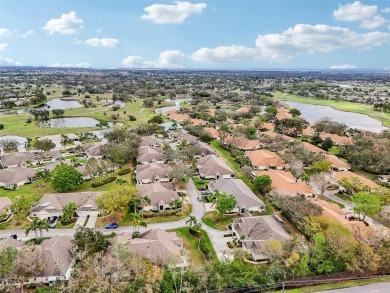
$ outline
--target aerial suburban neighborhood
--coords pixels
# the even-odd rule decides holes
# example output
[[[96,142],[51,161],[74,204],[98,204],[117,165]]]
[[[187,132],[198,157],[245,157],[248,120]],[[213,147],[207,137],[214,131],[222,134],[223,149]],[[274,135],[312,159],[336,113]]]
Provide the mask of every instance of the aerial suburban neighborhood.
[[[0,0],[0,292],[57,293],[202,293],[286,292],[389,293],[390,275],[390,7],[388,1],[295,1],[239,1],[235,0],[169,1],[74,1]]]

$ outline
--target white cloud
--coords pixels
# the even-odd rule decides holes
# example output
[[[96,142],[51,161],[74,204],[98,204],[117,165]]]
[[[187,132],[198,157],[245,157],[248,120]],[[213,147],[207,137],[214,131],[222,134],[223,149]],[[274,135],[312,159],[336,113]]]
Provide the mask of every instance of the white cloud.
[[[46,31],[51,35],[55,33],[65,34],[68,35],[77,34],[83,27],[83,20],[79,18],[76,16],[76,12],[72,11],[67,14],[62,14],[60,18],[56,19],[50,19],[43,28]]]
[[[0,36],[3,37],[7,37],[11,36],[12,32],[8,29],[4,28],[0,28]]]
[[[22,64],[21,62],[13,60],[13,59],[1,56],[0,57],[0,65],[3,66],[21,66]]]
[[[360,1],[356,1],[350,4],[340,5],[338,9],[333,12],[333,16],[338,20],[351,22],[354,21],[362,21],[369,18],[373,17],[377,12],[379,8],[375,5],[365,5],[360,2]]]
[[[386,7],[382,9],[381,12],[384,13],[390,13],[390,7]]]
[[[119,41],[118,39],[110,38],[100,38],[102,39],[96,38],[90,38],[92,39],[85,40],[83,43],[86,45],[93,47],[99,47],[114,48],[118,46],[119,45]]]
[[[160,53],[158,60],[145,60],[139,56],[129,56],[122,60],[122,64],[124,67],[131,68],[171,68],[184,67],[184,60],[185,54],[178,50],[167,50]]]
[[[25,32],[20,34],[19,36],[24,38],[32,35],[36,33],[35,32],[34,30],[29,30]]]
[[[258,55],[258,50],[255,48],[250,48],[242,46],[236,46],[221,46],[213,49],[207,48],[202,48],[198,50],[191,55],[191,59],[197,62],[204,63],[218,63],[233,62],[237,62],[250,59],[256,59]]]
[[[354,65],[344,64],[342,65],[334,65],[329,68],[332,69],[342,70],[346,69],[354,69],[358,68],[358,67]]]
[[[48,65],[47,67],[55,67],[72,68],[88,68],[90,67],[90,63],[86,62],[83,62],[79,63],[75,63],[77,64],[71,63],[62,63],[64,64],[58,63],[53,63]]]
[[[7,50],[9,45],[8,43],[0,43],[0,51]]]
[[[309,54],[326,53],[341,49],[354,49],[360,51],[390,43],[390,33],[376,31],[363,34],[357,33],[347,28],[337,27],[333,27],[326,25],[318,25],[298,24],[279,34],[275,34],[259,35],[256,40],[256,47],[252,48],[241,46],[231,46],[212,48],[201,48],[190,56],[195,61],[205,63],[223,63],[247,60],[263,59],[277,61],[285,61],[296,56]]]
[[[367,29],[375,29],[390,23],[390,21],[385,19],[380,15],[377,15],[373,17],[368,19],[363,20],[361,24],[360,23],[360,27]]]
[[[207,3],[198,3],[194,4],[189,2],[184,2],[176,1],[174,5],[154,4],[143,9],[147,12],[140,17],[146,20],[150,20],[154,23],[159,24],[180,24],[184,22],[191,14],[201,14],[203,10],[207,7]]]

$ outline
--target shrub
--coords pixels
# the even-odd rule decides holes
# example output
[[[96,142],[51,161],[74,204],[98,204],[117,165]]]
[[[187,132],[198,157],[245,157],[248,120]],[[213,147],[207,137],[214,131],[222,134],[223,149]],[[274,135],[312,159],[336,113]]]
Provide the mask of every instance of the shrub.
[[[211,256],[211,252],[206,243],[206,241],[204,237],[201,237],[200,241],[199,242],[199,247],[202,252],[207,256],[209,257]]]
[[[189,229],[189,233],[194,236],[196,237],[200,237],[201,236],[200,232],[190,227]]]
[[[108,183],[114,182],[116,179],[116,177],[110,177],[103,180],[104,181],[96,182],[92,183],[91,186],[92,187],[94,188],[102,186]]]
[[[131,172],[131,168],[125,168],[121,169],[118,173],[120,175],[125,175]]]
[[[138,119],[133,115],[128,115],[130,121],[135,121]]]

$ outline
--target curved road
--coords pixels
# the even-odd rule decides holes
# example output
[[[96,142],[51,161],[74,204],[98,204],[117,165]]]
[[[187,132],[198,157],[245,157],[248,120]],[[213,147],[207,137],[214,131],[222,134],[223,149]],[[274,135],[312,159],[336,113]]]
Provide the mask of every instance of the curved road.
[[[214,229],[204,224],[203,224],[202,228],[207,232],[217,254],[220,259],[222,258],[225,250],[228,249],[226,242],[232,239],[224,238],[223,236],[226,232]],[[190,180],[187,185],[187,193],[192,205],[192,211],[191,216],[195,216],[200,221],[204,215],[206,211],[203,203],[198,201],[197,198],[200,195],[192,180]],[[139,228],[140,232],[142,232],[154,228],[158,228],[166,230],[181,228],[186,226],[186,222],[190,217],[185,218],[177,221],[149,224],[147,228]],[[49,232],[43,231],[43,237],[66,236],[73,236],[75,232],[75,229],[49,229]],[[24,230],[20,229],[15,230],[0,230],[0,238],[7,238],[14,234],[18,236],[18,239],[26,238]],[[103,228],[98,228],[97,230],[107,233],[116,232],[116,233],[127,232],[133,233],[133,226],[127,226],[125,227],[120,227],[114,230],[107,230]],[[35,235],[32,231],[29,238],[33,237]]]

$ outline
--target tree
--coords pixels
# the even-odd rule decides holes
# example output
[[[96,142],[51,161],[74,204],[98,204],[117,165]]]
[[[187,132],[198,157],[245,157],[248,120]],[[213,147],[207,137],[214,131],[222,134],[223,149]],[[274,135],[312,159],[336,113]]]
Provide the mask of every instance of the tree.
[[[65,134],[61,134],[61,143],[64,147],[68,144],[70,140],[68,136]]]
[[[151,99],[145,99],[143,102],[143,106],[146,108],[152,108],[154,105],[154,101]]]
[[[82,184],[83,183],[83,179],[82,174],[77,171],[74,167],[64,164],[59,164],[53,169],[51,173],[53,178],[51,184],[52,188],[57,191],[60,192],[64,192],[72,190],[76,188]]]
[[[294,108],[289,111],[289,112],[293,117],[298,116],[302,115],[301,114],[301,112],[297,109]]]
[[[127,185],[122,185],[112,189],[105,193],[98,196],[96,202],[99,208],[111,214],[112,220],[119,220],[125,213],[128,207],[130,201],[135,198],[136,192],[133,186]]]
[[[17,259],[19,255],[19,253],[17,249],[10,247],[6,247],[2,249],[0,249],[0,280],[5,280],[10,277],[11,277],[13,271],[15,270],[16,264]]]
[[[147,227],[147,223],[144,221],[143,220],[140,215],[135,213],[131,213],[130,215],[129,213],[129,217],[131,221],[133,226],[133,230],[134,232],[136,231],[138,232],[140,227],[144,227],[145,228]]]
[[[142,219],[144,214],[144,209],[145,205],[149,204],[150,206],[151,200],[148,196],[141,196],[138,198],[140,198],[142,209]]]
[[[234,196],[232,195],[228,195],[225,193],[220,193],[218,192],[215,194],[216,198],[216,209],[218,212],[218,219],[223,216],[222,215],[231,211],[236,207],[237,202]]]
[[[329,181],[325,175],[325,174],[321,172],[322,173],[317,173],[315,174],[311,177],[314,184],[318,189],[320,191],[321,195],[323,195],[329,186]]]
[[[318,145],[322,143],[323,141],[319,134],[320,133],[315,133],[312,137],[311,142],[316,145]]]
[[[129,212],[131,209],[135,215],[136,214],[138,210],[139,207],[141,207],[141,199],[138,197],[134,197],[130,199],[128,203],[128,208]]]
[[[0,140],[0,148],[3,148],[3,150],[8,150],[17,149],[17,148],[19,145],[18,141],[13,139],[2,139],[4,140]]]
[[[34,145],[35,148],[40,151],[37,155],[38,163],[40,164],[42,159],[44,159],[46,155],[46,153],[53,149],[56,146],[51,140],[47,139],[40,139],[42,140],[37,140]]]
[[[26,236],[33,230],[37,238],[37,232],[39,229],[40,235],[41,238],[43,235],[43,230],[44,230],[48,231],[50,224],[48,220],[49,219],[46,219],[34,218],[30,225],[25,231]]]
[[[110,245],[110,241],[102,232],[98,231],[94,231],[93,229],[84,227],[78,227],[74,235],[74,239],[72,241],[75,247],[76,252],[81,260],[87,257],[93,257],[98,253],[101,261],[103,255],[108,249]]]
[[[57,118],[63,117],[65,113],[65,110],[61,109],[53,109],[52,111],[53,115]]]
[[[157,115],[153,116],[150,120],[149,118],[148,123],[155,123],[160,124],[164,122],[164,120],[162,116],[160,115]]]
[[[312,171],[315,173],[319,173],[327,171],[331,169],[331,164],[325,159],[321,159],[321,160],[313,162],[314,163],[310,166]]]
[[[201,229],[202,225],[202,221],[200,221],[194,216],[190,216],[188,220],[186,221],[186,225],[188,225],[195,230],[198,231]]]
[[[329,149],[333,147],[334,143],[330,137],[326,137],[322,142],[321,146],[324,150],[328,151]]]
[[[367,215],[371,216],[378,212],[381,209],[382,205],[381,201],[376,195],[365,192],[359,192],[352,196],[351,199],[355,204],[353,208],[354,212],[356,212],[359,216],[359,218],[361,214],[363,217],[363,222],[364,220]]]
[[[271,190],[272,182],[272,180],[269,175],[264,175],[260,176],[256,176],[254,180],[253,181],[255,189],[259,191],[263,194],[265,194]]]
[[[267,240],[263,242],[260,248],[260,252],[263,254],[272,261],[273,261],[282,257],[283,253],[284,253],[282,244],[280,241],[270,238],[272,239]]]
[[[70,203],[66,204],[62,211],[61,222],[62,225],[67,225],[73,222],[74,216],[77,209],[77,204],[73,202],[68,202]]]

